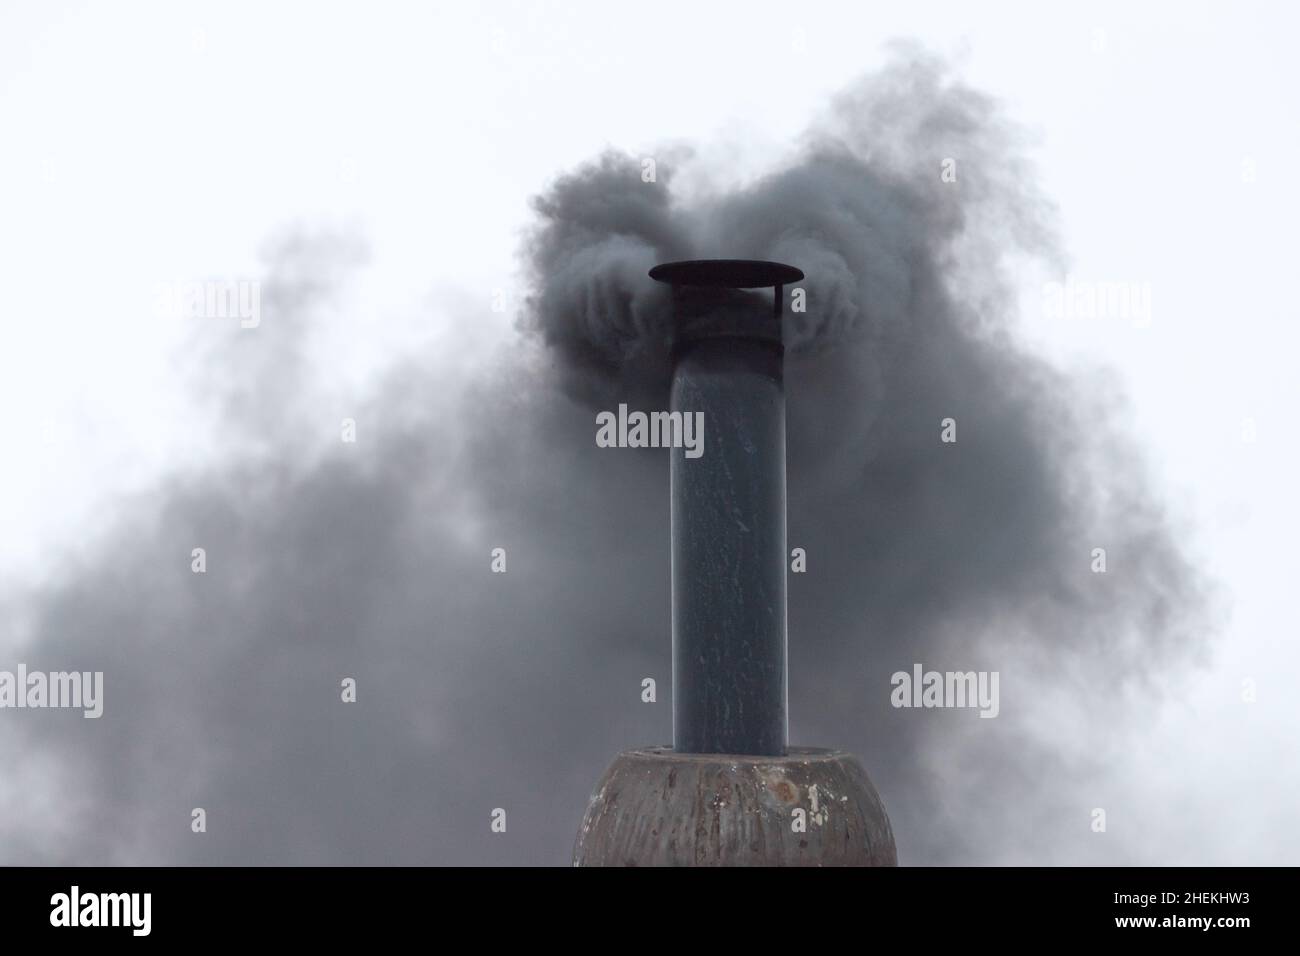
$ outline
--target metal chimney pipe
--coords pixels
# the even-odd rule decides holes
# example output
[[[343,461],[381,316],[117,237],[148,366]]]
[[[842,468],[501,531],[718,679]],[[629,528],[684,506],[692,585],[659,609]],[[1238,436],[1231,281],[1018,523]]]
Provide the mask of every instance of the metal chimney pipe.
[[[781,326],[784,286],[804,278],[798,269],[777,263],[742,260],[704,260],[657,265],[649,275],[674,287],[672,411],[704,414],[703,455],[687,459],[684,447],[671,450],[674,746],[641,748],[620,752],[597,783],[580,824],[573,852],[574,866],[898,865],[892,828],[879,795],[857,758],[841,751],[786,747],[786,556],[785,429]],[[774,306],[747,289],[775,289]]]
[[[703,454],[689,459],[681,447],[671,451],[673,746],[676,753],[717,753],[783,756],[787,748],[787,673],[785,409],[781,325],[784,285],[804,278],[799,269],[775,263],[744,260],[699,260],[655,266],[650,277],[673,285],[674,341],[671,410],[684,416],[703,412]],[[742,290],[774,288],[773,305],[762,295]]]

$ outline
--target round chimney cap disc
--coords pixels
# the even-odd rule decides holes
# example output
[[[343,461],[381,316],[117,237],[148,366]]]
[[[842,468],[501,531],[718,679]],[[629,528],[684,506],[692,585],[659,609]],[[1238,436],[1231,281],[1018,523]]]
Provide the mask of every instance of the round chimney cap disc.
[[[745,289],[773,287],[797,282],[804,278],[804,272],[792,266],[770,261],[734,259],[705,259],[664,263],[651,268],[649,275],[652,279],[677,285]]]

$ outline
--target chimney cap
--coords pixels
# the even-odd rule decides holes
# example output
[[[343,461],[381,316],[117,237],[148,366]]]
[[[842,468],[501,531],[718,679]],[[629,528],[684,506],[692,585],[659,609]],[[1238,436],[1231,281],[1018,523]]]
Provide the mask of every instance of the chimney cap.
[[[649,275],[652,279],[676,285],[745,289],[776,287],[803,280],[805,274],[797,268],[781,263],[759,260],[729,259],[703,259],[662,263],[651,269]]]

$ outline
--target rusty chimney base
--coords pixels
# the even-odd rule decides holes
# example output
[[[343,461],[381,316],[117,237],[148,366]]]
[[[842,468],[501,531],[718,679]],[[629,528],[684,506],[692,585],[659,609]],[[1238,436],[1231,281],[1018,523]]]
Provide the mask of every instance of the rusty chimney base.
[[[620,753],[602,777],[588,805],[574,848],[574,866],[897,866],[897,855],[891,826],[881,800],[858,759],[844,752],[792,747],[786,756],[679,754],[666,747],[635,750]]]

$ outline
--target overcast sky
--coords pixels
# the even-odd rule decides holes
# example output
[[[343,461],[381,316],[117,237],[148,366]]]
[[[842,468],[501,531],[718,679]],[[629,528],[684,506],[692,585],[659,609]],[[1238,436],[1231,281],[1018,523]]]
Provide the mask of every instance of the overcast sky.
[[[1013,257],[1000,264],[1018,308],[1001,315],[1018,342],[1124,409],[1122,426],[1181,551],[1216,593],[1197,655],[1122,692],[1148,698],[1120,723],[1075,701],[1020,714],[1069,764],[1104,763],[1104,784],[1078,796],[1079,833],[1052,843],[1065,824],[1046,825],[1034,840],[976,840],[945,857],[902,810],[900,859],[915,862],[1297,863],[1300,705],[1288,682],[1300,667],[1293,574],[1300,521],[1292,414],[1297,396],[1294,225],[1300,219],[1294,6],[1282,3],[863,4],[601,3],[6,3],[0,13],[0,297],[4,318],[0,386],[10,453],[0,474],[0,667],[79,667],[77,629],[103,620],[102,606],[67,598],[120,572],[115,594],[169,594],[141,618],[154,635],[223,615],[219,600],[195,615],[175,596],[192,582],[152,578],[112,549],[162,532],[189,488],[208,505],[220,479],[275,474],[279,455],[303,468],[337,442],[340,419],[364,406],[400,420],[425,420],[382,396],[433,397],[449,417],[500,349],[512,352],[526,285],[518,255],[535,195],[604,148],[664,157],[666,144],[690,145],[707,186],[747,183],[784,158],[835,94],[886,63],[889,40],[916,40],[1020,126],[1037,190],[1054,204],[1060,267]],[[205,805],[203,775],[240,766],[223,758],[177,772],[171,758],[196,746],[239,749],[251,741],[219,712],[175,717],[194,731],[167,733],[174,707],[205,713],[200,673],[175,662],[216,659],[244,633],[235,619],[166,644],[108,628],[93,644],[107,674],[106,725],[123,695],[178,679],[131,723],[94,737],[80,725],[47,732],[41,714],[0,712],[0,755],[20,772],[0,774],[0,845],[14,862],[398,862],[383,848],[415,842],[358,831],[319,852],[268,849],[319,836],[281,834],[282,820],[317,816],[311,807],[275,814],[213,850],[188,851],[190,807]],[[400,862],[565,862],[555,835],[578,821],[554,818],[601,770],[586,758],[565,767],[558,797],[511,828],[548,834],[512,844],[486,836],[487,812],[512,798],[523,807],[542,779],[500,781],[474,766],[437,771],[474,779],[427,834],[430,849]],[[156,314],[159,286],[208,278],[264,279],[280,269],[267,310],[311,314],[312,343],[269,354],[258,369],[211,371],[244,331]],[[391,773],[382,746],[396,731],[386,717],[358,727],[333,709],[341,663],[303,666],[323,686],[320,717],[334,743],[290,735],[272,762],[299,764],[295,787],[337,761],[368,778],[319,812],[320,821],[352,820],[349,801],[426,783]],[[322,553],[411,531],[393,514],[345,521],[315,542],[318,516],[348,512],[348,498],[257,498],[257,488],[230,488],[225,507],[257,527],[301,504],[297,527]],[[1150,286],[1151,320],[1060,318],[1044,308],[1044,283],[1067,278]],[[461,454],[450,440],[403,464],[403,481],[427,485],[427,508],[457,510],[440,528],[477,554],[491,548],[441,452]],[[361,694],[382,695],[384,675],[428,665],[471,686],[487,677],[451,644],[407,659],[396,636],[362,678]],[[240,376],[278,377],[290,394],[273,428],[238,429]],[[443,613],[436,596],[417,599],[423,569],[395,566],[364,621],[377,624],[395,602],[413,615]],[[667,703],[658,714],[620,717],[582,752],[594,755],[667,737]],[[599,706],[633,706],[640,672],[664,675],[666,630],[618,688],[601,688]],[[83,772],[82,761],[115,749],[143,781],[173,780],[177,793],[143,793],[112,774]],[[978,832],[986,806],[963,798],[959,779],[942,807],[947,826]],[[503,613],[491,626],[529,643],[560,638],[526,614]],[[470,720],[405,729],[438,753],[447,735],[476,733]],[[140,649],[137,674],[113,677],[116,640]],[[252,780],[227,788],[221,800],[276,800]],[[477,739],[485,768],[510,767],[499,740]],[[1120,807],[1104,837],[1088,832],[1088,810]],[[176,534],[176,573],[189,575],[189,530]],[[527,708],[498,725],[527,739]],[[482,824],[481,840],[445,835]],[[881,787],[891,812],[908,797]],[[442,354],[437,369],[407,359]],[[591,547],[619,547],[590,530]]]

